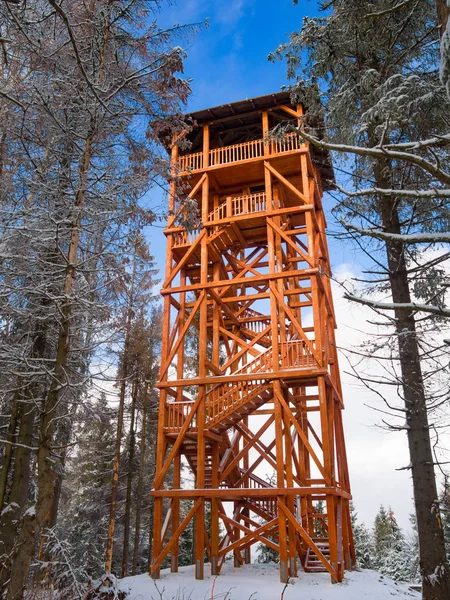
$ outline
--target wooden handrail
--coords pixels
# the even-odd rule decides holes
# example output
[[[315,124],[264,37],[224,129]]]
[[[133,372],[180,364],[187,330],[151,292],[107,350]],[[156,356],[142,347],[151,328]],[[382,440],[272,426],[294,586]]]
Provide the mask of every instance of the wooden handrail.
[[[266,211],[266,196],[265,192],[259,192],[254,194],[232,197],[230,196],[221,204],[215,209],[208,214],[208,222],[225,219],[246,214],[252,214]]]
[[[206,425],[232,414],[237,408],[242,406],[267,390],[267,381],[262,377],[258,379],[220,383],[211,388],[206,394]],[[280,343],[281,368],[286,370],[312,367],[317,366],[315,359],[310,350],[303,340],[294,340],[287,342]],[[192,406],[193,401],[184,401],[180,402],[168,402],[166,414],[166,429],[170,432],[178,431],[182,426],[188,415]],[[271,347],[233,373],[234,375],[252,373],[264,375],[273,369],[273,352]],[[197,427],[195,416],[190,427],[190,431],[195,431]]]
[[[259,139],[214,149],[209,151],[209,166],[212,167],[273,155],[285,153],[299,150],[304,144],[294,132],[279,140],[272,140],[266,145],[263,139]],[[183,155],[178,158],[178,168],[181,173],[204,169],[204,163],[203,152],[196,153]],[[264,154],[264,148],[269,149],[268,154]]]

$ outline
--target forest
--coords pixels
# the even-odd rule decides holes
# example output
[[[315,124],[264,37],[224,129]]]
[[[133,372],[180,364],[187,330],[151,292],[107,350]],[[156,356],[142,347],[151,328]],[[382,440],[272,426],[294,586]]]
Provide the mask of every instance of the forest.
[[[169,143],[190,126],[183,118],[193,84],[183,73],[186,50],[205,27],[205,22],[159,26],[164,0],[0,0],[0,597],[11,600],[126,598],[116,587],[117,579],[148,572],[152,546],[153,499],[149,496],[155,471],[159,392],[156,386],[161,360],[162,310],[158,292],[161,276],[154,259],[149,228],[159,217],[148,198],[175,177],[162,142]],[[423,600],[448,600],[450,592],[450,479],[444,439],[448,432],[449,330],[450,152],[450,3],[446,0],[322,0],[318,15],[286,27],[296,29],[267,59],[285,64],[292,100],[310,107],[300,127],[280,124],[270,135],[276,140],[294,132],[305,142],[332,154],[338,175],[329,194],[338,237],[364,254],[366,268],[358,280],[344,286],[347,301],[368,307],[381,333],[349,351],[355,379],[383,401],[382,426],[407,436],[414,496],[411,533],[401,531],[387,496],[369,528],[357,518],[358,505],[351,514],[358,564],[397,581],[421,584]],[[179,195],[180,224],[190,230],[200,219],[187,194]],[[195,531],[191,526],[180,539],[180,566],[193,564]],[[277,561],[271,549],[260,545],[257,561]],[[196,359],[198,339],[193,338],[185,352]],[[370,370],[375,360],[384,374]],[[183,515],[189,511],[189,503],[180,503]]]

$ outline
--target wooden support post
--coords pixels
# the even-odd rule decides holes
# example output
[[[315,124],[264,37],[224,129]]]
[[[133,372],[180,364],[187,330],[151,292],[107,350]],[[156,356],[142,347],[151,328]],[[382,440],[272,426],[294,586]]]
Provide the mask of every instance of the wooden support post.
[[[215,576],[219,574],[219,535],[220,531],[219,524],[219,498],[211,498],[211,557],[210,561],[211,567],[211,575]],[[213,446],[212,455],[212,488],[216,490],[219,486],[219,471],[220,465],[219,444],[215,443]]]
[[[283,415],[282,408],[278,396],[282,394],[280,382],[276,380],[273,384],[274,388],[275,429],[276,443],[277,469],[277,487],[282,488],[286,487],[284,467],[283,438]],[[280,582],[287,583],[289,579],[289,568],[287,542],[287,526],[285,514],[280,509],[278,512],[278,523],[280,555]],[[283,502],[285,498],[279,497],[277,503]]]
[[[285,447],[285,462],[286,484],[287,487],[294,487],[292,453],[293,453],[291,433],[291,422],[283,410],[284,437]],[[296,541],[296,533],[294,528],[291,523],[288,522],[287,526],[288,532],[288,553],[289,577],[297,577]],[[289,495],[286,501],[287,506],[292,513],[295,514],[295,497]]]
[[[173,532],[177,530],[179,526],[180,514],[180,500],[178,497],[174,497],[172,501],[171,530]],[[173,485],[174,489],[179,489],[181,485],[181,457],[178,452],[174,460]],[[170,565],[171,572],[178,573],[179,551],[179,540],[178,537],[171,552],[171,567]]]
[[[268,112],[263,110],[262,115],[262,131],[264,143],[264,156],[269,156],[271,152],[270,151],[270,146],[268,142],[269,124]]]

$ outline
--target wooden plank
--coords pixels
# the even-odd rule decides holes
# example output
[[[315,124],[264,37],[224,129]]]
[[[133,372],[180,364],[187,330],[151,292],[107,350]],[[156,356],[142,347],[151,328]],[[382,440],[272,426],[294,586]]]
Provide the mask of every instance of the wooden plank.
[[[277,232],[280,237],[282,237],[289,246],[306,262],[313,268],[314,266],[312,259],[305,254],[281,229],[277,226],[273,220],[268,218],[267,223]]]
[[[301,200],[304,205],[309,205],[308,198],[301,192],[292,184],[276,170],[271,166],[269,162],[266,161],[264,164],[265,168],[269,170],[272,174],[275,177],[293,193]]]
[[[267,381],[279,379],[287,380],[290,379],[314,380],[310,385],[316,385],[316,379],[318,375],[328,375],[327,369],[300,369],[288,371],[279,371],[259,373],[252,373],[248,374],[242,373],[237,375],[217,376],[211,376],[207,378],[187,378],[179,380],[161,381],[154,386],[161,390],[167,387],[173,387],[208,384],[216,384],[237,381],[267,380]]]
[[[184,341],[185,335],[191,324],[207,292],[202,292],[199,297],[183,327],[174,346],[172,348],[169,355],[162,368],[160,372],[160,378],[163,379],[182,341]]]
[[[280,273],[272,273],[251,277],[240,276],[229,280],[210,281],[203,286],[200,284],[196,284],[171,288],[163,287],[160,292],[163,296],[171,294],[175,294],[186,291],[191,292],[200,291],[204,289],[213,289],[222,287],[229,288],[240,284],[244,284],[248,287],[253,287],[255,283],[266,283],[274,280],[283,279],[287,277],[297,277],[301,280],[311,279],[312,275],[317,275],[319,272],[318,268],[308,268],[308,269],[284,271]]]
[[[240,538],[228,546],[220,550],[219,555],[223,555],[246,544],[253,539],[260,542],[278,552],[280,547],[271,540],[262,536],[261,533],[263,533],[267,530],[273,528],[277,520],[274,519],[260,527],[256,530],[252,530],[242,525],[238,522],[230,518],[226,514],[222,514],[221,517],[223,521],[227,521],[231,525],[247,534],[244,537]]]
[[[200,505],[201,505],[202,499],[198,498],[195,502],[193,506],[188,513],[179,526],[173,534],[170,540],[162,552],[156,557],[151,566],[150,573],[153,576],[165,558],[177,541],[181,533],[185,528],[192,518],[197,511]]]
[[[276,288],[274,288],[273,292],[277,299],[280,306],[284,309],[292,324],[295,328],[299,334],[303,342],[304,342],[319,363],[320,357],[318,353],[307,336],[305,334],[303,329],[297,320],[297,317],[284,301],[283,298]]]
[[[315,496],[320,497],[324,495],[340,496],[351,501],[352,498],[351,494],[337,487],[317,486],[318,487],[304,486],[303,487],[281,488],[224,488],[214,489],[210,488],[204,489],[155,489],[151,490],[150,495],[155,498],[164,497],[168,498],[177,497],[190,499],[198,497],[207,498],[219,498],[232,501],[236,499],[251,497],[268,498],[293,494],[301,496]]]
[[[195,250],[201,245],[202,240],[206,235],[206,231],[207,230],[203,229],[199,236],[189,248],[185,255],[184,255],[182,259],[171,272],[168,279],[164,282],[163,287],[164,289],[168,288],[168,287],[176,276],[187,262],[192,255]]]
[[[248,451],[255,445],[262,435],[267,429],[274,421],[274,417],[272,415],[266,422],[254,435],[253,439],[247,442],[242,449],[233,459],[233,460],[225,465],[226,467],[223,471],[220,476],[220,482],[225,481],[227,477],[231,472],[235,466],[237,466],[239,462],[244,456],[248,456]]]
[[[165,476],[170,466],[172,461],[181,445],[183,441],[183,438],[193,418],[202,399],[200,393],[196,400],[192,405],[191,411],[187,417],[169,454],[161,469],[157,471],[154,483],[154,488],[158,489],[162,484]],[[160,421],[160,427],[162,431],[163,421]]]
[[[291,108],[285,105],[279,105],[279,109],[280,108],[285,112],[291,116],[298,118],[302,116],[302,113],[294,110]]]
[[[295,428],[299,437],[308,451],[310,455],[323,477],[327,484],[330,485],[330,474],[326,472],[325,468],[320,461],[301,427],[281,393],[276,390],[274,390],[277,397],[282,405],[284,410],[288,416]]]

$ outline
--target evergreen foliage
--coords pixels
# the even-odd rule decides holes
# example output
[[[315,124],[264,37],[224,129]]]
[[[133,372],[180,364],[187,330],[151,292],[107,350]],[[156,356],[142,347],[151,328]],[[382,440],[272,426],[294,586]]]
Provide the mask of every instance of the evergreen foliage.
[[[111,473],[114,450],[115,420],[116,414],[107,401],[106,394],[102,395],[94,404],[91,411],[86,411],[77,426],[79,432],[78,439],[77,452],[68,462],[66,475],[63,487],[63,498],[60,517],[57,529],[59,539],[65,539],[70,544],[72,561],[78,568],[88,569],[90,577],[97,578],[103,573],[104,551],[108,520],[108,508],[111,489]]]
[[[351,518],[357,561],[359,567],[366,569],[374,568],[373,563],[373,539],[371,534],[364,523],[360,523],[358,520],[356,511],[353,502],[351,504]]]
[[[365,356],[379,361],[383,376],[364,373],[360,355],[355,376],[384,399],[392,420],[387,425],[396,431],[405,431],[408,438],[420,550],[420,562],[424,599],[445,600],[450,596],[450,568],[446,558],[430,435],[440,414],[429,408],[448,401],[448,375],[441,340],[436,338],[436,329],[450,313],[445,300],[447,278],[444,263],[448,255],[435,245],[448,238],[450,215],[448,200],[450,179],[449,126],[450,103],[439,77],[440,45],[439,31],[442,27],[435,0],[417,2],[389,0],[328,0],[319,3],[324,15],[317,18],[305,18],[299,32],[292,33],[288,42],[279,47],[269,58],[286,58],[294,100],[305,102],[309,113],[298,133],[321,150],[335,151],[335,163],[351,174],[345,186],[336,183],[336,215],[343,227],[343,236],[354,240],[358,248],[365,252],[372,265],[364,270],[364,280],[347,289],[346,298],[374,309],[387,334],[367,341],[362,350]],[[388,400],[393,385],[398,387],[398,395],[404,402],[397,405]],[[393,522],[384,524],[380,514],[380,527],[391,527],[391,537],[397,535]],[[400,573],[407,558],[396,556],[400,564],[393,570]],[[443,82],[447,85],[447,65],[443,63]],[[443,56],[449,41],[446,37],[443,41]],[[435,244],[433,253],[429,252],[429,243]],[[319,133],[325,137],[325,141],[317,139]]]

